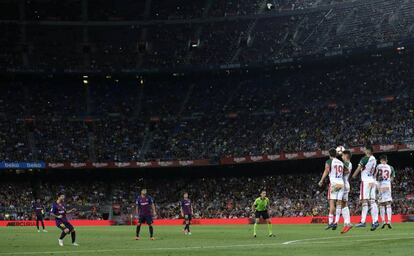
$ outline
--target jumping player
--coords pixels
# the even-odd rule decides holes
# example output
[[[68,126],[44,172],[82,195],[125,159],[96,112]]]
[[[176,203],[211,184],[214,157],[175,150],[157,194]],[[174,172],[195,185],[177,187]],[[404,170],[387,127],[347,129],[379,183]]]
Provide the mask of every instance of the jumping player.
[[[268,233],[269,237],[273,237],[271,220],[270,219],[268,209],[269,209],[270,201],[266,196],[266,191],[262,191],[260,194],[260,198],[259,196],[254,202],[252,206],[252,210],[255,214],[254,233],[254,237],[257,237],[257,232],[256,234],[257,228],[258,223],[259,225],[260,218],[261,218],[266,221],[268,229]]]
[[[33,203],[32,208],[36,216],[36,222],[37,232],[40,232],[39,226],[39,222],[40,222],[42,226],[43,232],[47,232],[46,228],[45,230],[44,219],[45,207],[41,203],[40,199],[38,199]]]
[[[330,183],[328,189],[329,210],[328,225],[326,229],[336,230],[337,226],[337,222],[339,218],[334,221],[334,214],[336,210],[336,207],[339,208],[339,215],[340,215],[344,190],[344,179],[343,181],[344,166],[343,162],[337,158],[337,153],[336,149],[332,148],[329,151],[329,158],[326,162],[324,171],[322,176],[318,184],[321,188],[325,179],[329,174],[329,179]]]
[[[382,221],[382,229],[384,229],[386,225],[390,229],[392,228],[391,223],[392,215],[392,211],[391,202],[392,204],[391,184],[395,176],[395,171],[393,167],[388,164],[388,160],[386,155],[382,155],[380,158],[380,163],[376,169],[376,176],[379,182],[379,194],[380,214]],[[385,215],[387,215],[387,220],[385,219]]]
[[[376,201],[376,179],[375,181],[376,160],[373,154],[373,146],[366,146],[365,152],[365,156],[360,160],[358,167],[352,176],[352,178],[356,178],[361,171],[360,201],[361,199],[362,207],[361,220],[359,224],[356,225],[356,227],[366,227],[366,217],[369,209],[368,207],[368,203],[370,204],[371,208],[372,223],[371,230],[372,231],[376,230],[379,226],[378,221],[378,207]]]
[[[136,199],[136,214],[138,217],[138,223],[136,229],[136,240],[140,240],[140,233],[141,225],[145,223],[149,226],[150,240],[155,240],[154,236],[153,235],[153,216],[156,216],[156,213],[155,206],[153,198],[147,195],[147,191],[146,189],[142,189],[140,194]]]
[[[60,193],[58,196],[57,201],[52,204],[52,206],[50,214],[51,216],[55,217],[56,226],[60,229],[62,230],[62,232],[59,239],[58,240],[59,245],[62,246],[64,245],[63,242],[64,237],[68,234],[71,233],[72,243],[73,246],[79,246],[76,242],[76,233],[74,228],[69,222],[67,219],[66,214],[76,211],[76,209],[72,209],[68,211],[67,212],[64,204],[65,196],[65,195]]]
[[[349,177],[352,171],[352,164],[350,160],[351,160],[352,155],[350,150],[344,150],[342,154],[342,158],[344,165],[344,173],[343,177],[344,183],[344,192],[342,200],[342,213],[344,220],[344,226],[341,232],[343,234],[349,231],[352,227],[352,225],[350,219],[350,213],[348,205],[349,196],[350,188]],[[337,218],[339,218],[338,213],[338,208],[337,211]]]
[[[180,203],[181,215],[183,216],[185,220],[184,233],[187,235],[191,235],[190,227],[193,214],[193,210],[191,201],[188,196],[188,194],[187,192],[183,194],[183,201],[182,199]]]

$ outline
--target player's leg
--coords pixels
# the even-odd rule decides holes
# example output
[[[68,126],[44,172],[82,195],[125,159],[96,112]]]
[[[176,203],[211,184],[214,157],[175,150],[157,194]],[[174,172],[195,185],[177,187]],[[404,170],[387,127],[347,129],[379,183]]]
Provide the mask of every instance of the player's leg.
[[[386,210],[385,205],[384,203],[380,201],[380,208],[379,206],[381,220],[382,224],[382,229],[384,229],[386,224],[385,214]]]
[[[271,220],[269,215],[267,211],[263,212],[263,218],[266,222],[267,223],[268,233],[269,237],[273,237],[272,226]]]
[[[342,210],[342,200],[338,200],[336,201],[336,205],[335,216],[334,223],[336,226],[339,222]]]
[[[390,228],[392,228],[391,224],[392,218],[392,208],[391,201],[388,201],[386,204],[386,210],[387,218],[387,222],[388,228],[392,229]]]
[[[43,231],[43,232],[47,232],[47,230],[45,228],[44,220],[43,216],[39,216],[42,218],[40,218]]]
[[[63,223],[60,223],[58,226],[58,228],[62,230],[61,234],[58,240],[59,245],[61,246],[65,245],[63,243],[63,240],[65,237],[70,231],[68,227],[65,227],[67,226]]]
[[[73,226],[69,223],[67,223],[67,226],[70,231],[71,235],[72,245],[74,246],[78,246],[78,244],[76,242],[76,232]]]
[[[335,208],[336,210],[335,205],[335,201],[334,199],[330,199],[329,202],[329,206],[328,223],[328,227],[327,225],[326,229],[329,229],[333,227],[334,223],[334,218]]]
[[[369,199],[370,204],[372,220],[372,224],[371,231],[374,231],[379,226],[378,221],[378,214],[379,216],[378,210],[378,206],[376,200],[376,184],[372,183],[370,187],[370,201]]]
[[[147,216],[146,219],[146,223],[147,223],[149,228],[150,240],[154,240],[154,234],[153,221],[151,216]]]
[[[368,189],[367,182],[363,182],[362,180],[360,187],[360,191],[361,209],[361,219],[360,223],[355,226],[358,227],[365,227],[366,225],[366,217],[368,213],[369,208],[368,203]]]
[[[187,227],[188,235],[191,235],[190,227],[191,223],[192,217],[191,215],[188,215],[187,218],[186,222],[187,220]]]
[[[253,229],[254,233],[253,231],[253,236],[256,237],[257,235],[257,228],[258,224],[260,221],[260,217],[258,218],[256,213],[256,217],[254,221],[255,221],[254,224]]]
[[[37,232],[40,232],[39,227],[39,216],[36,216],[36,222]]]
[[[134,239],[139,240],[140,238],[140,232],[141,226],[144,222],[145,224],[145,218],[141,216],[140,216],[138,220],[138,223],[136,227],[136,238]]]
[[[342,213],[344,220],[344,226],[341,232],[343,234],[348,232],[352,227],[350,219],[350,213],[348,205],[348,196],[346,195],[345,194],[344,199],[342,202]]]

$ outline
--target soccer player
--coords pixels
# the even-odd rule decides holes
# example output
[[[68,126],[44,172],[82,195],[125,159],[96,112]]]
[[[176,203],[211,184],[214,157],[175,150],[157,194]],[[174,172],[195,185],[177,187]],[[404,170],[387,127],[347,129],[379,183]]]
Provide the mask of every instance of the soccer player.
[[[342,200],[342,213],[344,220],[344,226],[341,232],[343,234],[349,231],[352,227],[352,225],[350,219],[350,213],[348,205],[349,196],[350,188],[349,177],[352,171],[352,164],[350,160],[351,160],[352,155],[350,150],[344,150],[342,154],[342,158],[344,165],[344,173],[343,177],[344,183],[344,192]],[[337,219],[339,219],[338,208],[336,214],[337,215]]]
[[[344,190],[344,182],[343,178],[344,166],[343,162],[337,158],[337,153],[336,149],[332,148],[329,151],[329,158],[326,162],[324,171],[322,176],[318,184],[321,188],[325,179],[329,174],[329,179],[330,183],[328,189],[329,210],[328,225],[326,229],[336,230],[337,226],[337,222],[339,218],[334,221],[334,214],[337,207],[339,210],[339,215],[340,215]]]
[[[270,201],[266,196],[266,191],[262,191],[260,194],[260,198],[259,196],[254,202],[252,206],[252,210],[255,214],[254,233],[254,237],[257,237],[257,225],[259,224],[260,218],[264,219],[266,221],[268,229],[268,233],[269,237],[273,237],[271,220],[270,219],[268,210],[269,208]]]
[[[395,176],[395,171],[393,167],[388,164],[388,160],[386,155],[382,155],[380,158],[380,163],[376,169],[376,177],[378,177],[379,183],[379,194],[380,214],[382,221],[382,229],[384,229],[386,225],[390,229],[392,228],[391,223],[392,215],[392,211],[391,202],[392,204],[391,184]],[[387,220],[385,220],[385,215],[387,215]]]
[[[183,195],[183,201],[182,199],[180,203],[181,215],[183,216],[185,220],[184,233],[187,235],[191,235],[190,226],[192,218],[193,212],[192,204],[190,198],[189,200],[188,194],[186,191]]]
[[[379,226],[378,221],[378,207],[376,201],[376,179],[375,181],[376,160],[373,154],[373,147],[369,144],[365,149],[365,155],[360,161],[356,170],[352,176],[352,178],[356,178],[361,171],[360,199],[362,204],[362,208],[361,219],[360,223],[355,226],[358,227],[366,227],[366,217],[369,209],[368,204],[369,202],[371,209],[372,222],[371,231],[375,231]]]
[[[156,211],[154,202],[153,198],[147,195],[147,191],[146,189],[142,189],[140,194],[136,199],[136,215],[139,216],[138,219],[138,223],[136,229],[136,240],[140,240],[140,233],[141,225],[145,223],[149,226],[150,240],[155,240],[154,236],[153,235],[153,216],[156,216]]]
[[[37,232],[40,232],[39,226],[39,222],[40,222],[42,226],[43,232],[47,232],[46,228],[45,230],[44,219],[44,207],[41,203],[40,199],[38,199],[33,203],[32,208],[36,216],[36,222]]]
[[[52,204],[52,206],[50,214],[51,216],[55,217],[56,226],[60,229],[62,230],[62,232],[59,239],[58,240],[59,245],[63,247],[63,240],[66,235],[70,233],[71,234],[72,244],[74,246],[79,246],[76,242],[76,233],[74,228],[69,222],[67,219],[66,214],[76,211],[76,209],[72,209],[68,211],[66,211],[65,204],[64,205],[65,195],[61,193],[58,196],[57,201]]]

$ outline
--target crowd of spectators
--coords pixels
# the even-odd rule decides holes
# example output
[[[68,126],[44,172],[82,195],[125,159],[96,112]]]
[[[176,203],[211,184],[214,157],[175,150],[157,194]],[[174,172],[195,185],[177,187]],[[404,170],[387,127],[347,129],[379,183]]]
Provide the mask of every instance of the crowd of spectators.
[[[18,181],[0,182],[0,220],[8,219],[11,220],[27,220],[35,218],[32,206],[36,199],[40,199],[41,203],[44,207],[45,218],[49,218],[49,213],[52,203],[56,200],[58,192],[66,194],[65,204],[68,209],[76,208],[76,212],[70,216],[73,218],[82,219],[102,219],[104,206],[108,205],[110,202],[108,198],[108,185],[102,182],[92,182],[88,183],[84,182],[72,183],[69,186],[67,181],[63,182],[54,180],[49,180],[41,182],[24,182],[17,180]]]
[[[324,150],[339,144],[347,146],[361,146],[369,142],[377,144],[413,143],[414,88],[408,85],[414,82],[411,74],[412,60],[410,53],[386,57],[373,57],[356,64],[336,64],[332,67],[323,66],[316,68],[306,67],[267,73],[235,74],[206,74],[204,78],[180,77],[151,78],[115,80],[111,79],[91,80],[89,85],[57,79],[47,79],[25,82],[13,82],[2,87],[0,98],[0,144],[2,148],[0,159],[8,161],[18,161],[43,160],[49,162],[127,162],[136,160],[213,159],[222,157],[270,154],[289,152]],[[14,94],[17,89],[23,93]]]
[[[135,214],[135,200],[142,188],[147,188],[150,196],[154,198],[156,205],[158,218],[180,218],[179,203],[184,192],[188,192],[192,200],[195,218],[239,218],[252,216],[251,206],[253,201],[259,194],[261,190],[265,189],[271,202],[270,209],[271,216],[278,217],[305,216],[325,216],[327,212],[327,186],[319,188],[317,184],[321,174],[317,173],[284,174],[260,176],[194,177],[138,178],[111,178],[111,182],[100,180],[91,180],[81,178],[77,183],[66,182],[61,184],[50,180],[31,187],[29,183],[18,182],[0,183],[0,216],[15,219],[32,219],[31,208],[31,202],[35,197],[40,199],[48,208],[55,199],[58,192],[63,192],[66,196],[67,208],[78,208],[77,212],[70,217],[75,218],[101,219],[105,209],[107,213],[111,207],[104,208],[105,204],[119,210],[118,216],[127,219]],[[414,200],[414,182],[412,176],[414,172],[413,168],[402,168],[396,170],[396,177],[392,184],[393,194],[393,214],[414,214],[412,200]],[[358,181],[352,179],[351,184],[350,206],[352,214],[356,215],[360,214],[359,193]]]

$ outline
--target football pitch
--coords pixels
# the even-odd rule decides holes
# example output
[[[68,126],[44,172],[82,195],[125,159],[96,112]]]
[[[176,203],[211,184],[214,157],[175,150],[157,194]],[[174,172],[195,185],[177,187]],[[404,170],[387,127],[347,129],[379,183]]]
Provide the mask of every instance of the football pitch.
[[[267,237],[267,228],[263,225],[259,225],[257,238],[252,237],[252,225],[204,226],[192,226],[192,236],[183,235],[180,226],[155,226],[155,241],[149,241],[147,227],[143,225],[140,242],[134,240],[135,226],[94,227],[77,227],[77,241],[81,246],[73,247],[70,242],[70,236],[65,237],[65,246],[59,247],[57,241],[60,231],[55,227],[49,227],[48,233],[37,233],[35,227],[6,227],[0,228],[0,256],[7,255],[143,255],[211,255],[215,256],[230,255],[291,255],[300,256],[319,255],[391,255],[395,256],[404,255],[414,255],[414,223],[406,223],[402,224],[394,224],[393,230],[383,229],[372,232],[367,228],[358,229],[354,228],[348,234],[340,235],[340,226],[337,231],[324,230],[325,225],[273,225],[273,231],[276,237]]]

